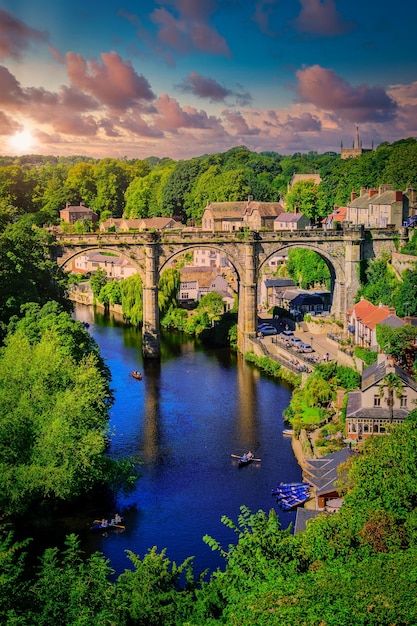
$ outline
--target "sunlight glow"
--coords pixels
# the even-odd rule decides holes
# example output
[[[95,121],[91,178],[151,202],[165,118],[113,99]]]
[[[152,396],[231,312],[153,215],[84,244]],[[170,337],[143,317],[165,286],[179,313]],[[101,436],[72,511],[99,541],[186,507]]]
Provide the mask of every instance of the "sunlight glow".
[[[9,144],[11,149],[16,152],[25,153],[29,151],[32,146],[33,142],[33,136],[29,130],[25,129],[25,130],[17,132],[9,139]]]

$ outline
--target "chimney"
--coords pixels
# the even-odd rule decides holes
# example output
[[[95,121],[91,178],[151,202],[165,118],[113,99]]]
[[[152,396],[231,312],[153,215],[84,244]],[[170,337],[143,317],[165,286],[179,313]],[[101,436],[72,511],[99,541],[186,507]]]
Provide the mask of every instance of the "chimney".
[[[253,197],[254,196],[250,195],[248,197],[248,202],[252,202],[253,201]]]
[[[368,194],[369,198],[370,198],[378,194],[378,189],[376,188],[372,188],[368,190]]]
[[[365,187],[361,187],[360,191],[360,195],[361,197],[366,195],[368,191],[369,190]]]
[[[394,201],[397,202],[401,202],[403,199],[403,192],[399,190],[396,190],[394,193]]]
[[[351,202],[355,200],[357,198],[357,194],[355,190],[352,190],[351,193]]]
[[[391,184],[384,184],[379,186],[379,193],[380,195],[384,193],[384,192],[389,190],[393,190],[393,185]]]

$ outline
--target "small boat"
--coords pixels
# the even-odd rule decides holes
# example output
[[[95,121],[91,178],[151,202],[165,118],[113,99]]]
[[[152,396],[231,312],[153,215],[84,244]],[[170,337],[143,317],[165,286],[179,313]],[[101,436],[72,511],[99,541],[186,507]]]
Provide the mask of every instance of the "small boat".
[[[242,455],[231,454],[231,457],[238,459],[239,465],[240,466],[246,465],[252,462],[260,462],[261,460],[260,458],[256,458],[253,453],[250,451]]]
[[[279,503],[281,507],[284,511],[287,511],[297,507],[303,504],[310,498],[310,497],[309,493],[308,495],[302,497],[284,498],[279,501]]]
[[[282,432],[284,436],[293,436],[295,433],[296,432],[292,429],[284,429]]]
[[[94,520],[93,524],[90,528],[90,532],[106,532],[107,530],[118,529],[124,530],[125,526],[121,523],[125,520],[116,513],[115,517],[110,520],[105,519],[99,520]]]
[[[136,379],[138,380],[142,380],[142,376],[141,372],[137,371],[138,370],[134,370],[131,372],[131,376]]]

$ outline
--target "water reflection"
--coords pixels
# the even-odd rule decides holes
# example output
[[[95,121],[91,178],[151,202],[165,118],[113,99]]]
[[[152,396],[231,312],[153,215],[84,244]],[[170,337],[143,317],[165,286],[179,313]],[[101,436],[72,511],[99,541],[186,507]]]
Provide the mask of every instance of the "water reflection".
[[[90,323],[90,331],[97,341],[112,373],[112,386],[115,390],[115,401],[111,413],[111,424],[115,431],[110,450],[113,455],[139,454],[143,461],[141,477],[132,495],[118,497],[117,508],[126,516],[126,530],[122,535],[94,538],[95,548],[103,551],[118,573],[129,566],[124,550],[131,550],[142,557],[151,546],[167,549],[167,557],[178,563],[190,556],[195,556],[196,571],[223,566],[223,560],[202,542],[202,536],[209,533],[225,547],[236,539],[234,534],[220,522],[223,514],[236,521],[242,504],[254,511],[260,509],[267,510],[276,505],[270,491],[278,482],[300,480],[301,472],[292,452],[290,440],[282,436],[283,424],[282,412],[289,402],[290,390],[267,377],[228,350],[208,350],[192,339],[178,333],[162,333],[161,361],[142,360],[140,331],[124,327],[114,316],[108,319],[86,307],[77,306],[77,318]],[[255,449],[262,462],[239,470],[230,455]],[[294,513],[283,513],[277,508],[284,528],[295,519]],[[129,373],[134,369],[138,369],[144,374],[141,382],[134,380]]]

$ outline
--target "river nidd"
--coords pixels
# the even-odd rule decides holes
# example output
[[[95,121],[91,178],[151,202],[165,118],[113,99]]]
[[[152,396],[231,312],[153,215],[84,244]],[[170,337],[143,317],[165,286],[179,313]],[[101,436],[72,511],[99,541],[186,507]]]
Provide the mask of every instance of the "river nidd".
[[[115,402],[111,409],[111,441],[109,453],[116,456],[139,455],[142,462],[141,475],[134,491],[127,496],[118,496],[116,511],[125,517],[125,532],[93,535],[89,538],[89,549],[100,550],[108,558],[117,574],[132,567],[125,550],[130,550],[142,558],[150,548],[166,549],[166,557],[179,564],[187,557],[194,556],[195,572],[224,566],[223,558],[203,542],[202,537],[207,534],[219,541],[223,548],[236,541],[236,534],[220,522],[223,514],[237,522],[241,505],[245,505],[253,512],[277,508],[283,529],[295,521],[295,513],[281,511],[270,492],[279,482],[300,481],[301,470],[292,452],[291,440],[283,435],[283,411],[290,401],[290,389],[269,378],[228,350],[209,350],[193,339],[178,333],[163,333],[160,361],[142,360],[141,331],[124,325],[113,317],[105,318],[90,307],[76,305],[75,318],[89,323],[89,331],[96,340],[111,371]],[[255,452],[262,462],[240,467],[230,453],[241,454],[249,450]],[[129,373],[136,368],[143,373],[142,381],[135,380]],[[103,510],[103,518],[112,512]]]

